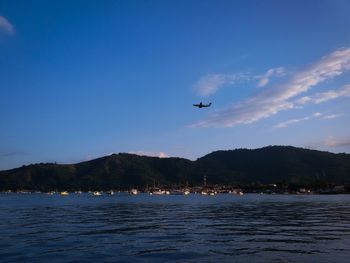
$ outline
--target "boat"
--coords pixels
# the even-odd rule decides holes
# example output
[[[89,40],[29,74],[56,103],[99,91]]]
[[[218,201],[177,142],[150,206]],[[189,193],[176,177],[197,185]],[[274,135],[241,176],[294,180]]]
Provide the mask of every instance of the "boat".
[[[65,196],[69,195],[69,192],[67,191],[62,191],[61,190],[60,195]]]
[[[231,191],[229,191],[229,194],[238,195],[243,195],[243,192],[239,189],[234,189]]]
[[[208,195],[212,196],[217,195],[217,191],[211,190],[202,190],[201,193],[203,195]]]
[[[98,191],[94,191],[93,194],[95,196],[101,196],[102,194],[102,192]]]
[[[130,192],[130,194],[134,195],[138,195],[139,193],[137,189],[131,189]]]
[[[152,195],[162,195],[166,194],[166,191],[158,188],[155,189],[149,193]]]
[[[190,191],[188,190],[184,190],[183,194],[185,195],[189,195],[190,193]]]

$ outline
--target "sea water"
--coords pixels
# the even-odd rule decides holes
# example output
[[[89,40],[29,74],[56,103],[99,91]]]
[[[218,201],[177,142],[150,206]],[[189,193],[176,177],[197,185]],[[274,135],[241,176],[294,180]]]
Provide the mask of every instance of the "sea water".
[[[88,194],[71,194],[67,196],[39,194],[9,194],[1,193],[0,198],[0,261],[6,262],[170,262],[349,262],[350,252],[350,195],[269,195],[247,194],[242,196],[225,194],[214,196],[203,196],[198,194],[169,196],[152,196],[145,194],[134,196],[123,194],[96,196]]]

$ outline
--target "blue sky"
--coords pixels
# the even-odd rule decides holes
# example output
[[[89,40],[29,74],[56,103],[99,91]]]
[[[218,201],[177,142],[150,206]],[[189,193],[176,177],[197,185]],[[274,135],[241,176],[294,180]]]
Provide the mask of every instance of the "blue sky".
[[[214,150],[241,148],[256,148],[268,145],[291,145],[335,152],[350,152],[350,2],[344,0],[272,1],[61,1],[0,1],[0,169],[7,169],[30,163],[43,162],[71,163],[87,160],[112,153],[127,152],[165,157],[176,156],[195,159]],[[197,109],[191,105],[200,101],[213,103],[211,108]]]

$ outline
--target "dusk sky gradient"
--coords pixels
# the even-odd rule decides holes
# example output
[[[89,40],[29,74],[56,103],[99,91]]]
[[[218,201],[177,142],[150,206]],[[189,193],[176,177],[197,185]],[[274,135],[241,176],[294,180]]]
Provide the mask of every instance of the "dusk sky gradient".
[[[160,1],[63,1],[0,0],[0,171],[31,163],[44,162],[73,163],[91,159],[114,153],[125,152],[164,157],[171,156],[188,158],[194,160],[214,150],[242,148],[257,148],[269,145],[288,145],[335,152],[350,152],[350,0],[273,1]],[[197,109],[191,105],[200,101],[213,103],[210,108]]]

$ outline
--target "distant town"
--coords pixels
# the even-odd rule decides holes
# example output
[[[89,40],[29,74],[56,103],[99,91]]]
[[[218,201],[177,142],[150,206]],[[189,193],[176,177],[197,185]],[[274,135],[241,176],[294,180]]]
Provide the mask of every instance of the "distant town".
[[[66,196],[72,194],[88,194],[93,196],[112,195],[123,193],[133,195],[143,194],[156,195],[186,195],[195,194],[213,196],[220,194],[240,195],[249,194],[285,194],[300,195],[323,194],[350,194],[350,185],[334,185],[319,189],[303,187],[295,188],[295,186],[291,188],[287,185],[269,184],[260,184],[240,186],[212,185],[208,185],[206,182],[207,178],[205,175],[203,181],[203,185],[190,187],[191,186],[155,186],[155,184],[151,187],[148,186],[144,187],[136,187],[128,189],[116,189],[103,191],[99,190],[90,190],[86,191],[78,190],[67,191],[69,190],[58,191],[58,190],[44,192],[36,190],[16,190],[18,191],[7,190],[0,192],[7,194],[13,193],[24,194],[38,194],[57,195]]]

